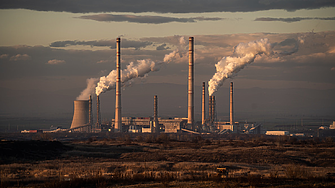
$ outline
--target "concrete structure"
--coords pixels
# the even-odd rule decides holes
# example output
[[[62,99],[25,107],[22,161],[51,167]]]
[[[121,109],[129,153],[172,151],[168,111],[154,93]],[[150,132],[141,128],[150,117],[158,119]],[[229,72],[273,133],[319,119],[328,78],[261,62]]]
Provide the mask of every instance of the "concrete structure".
[[[212,118],[213,120],[212,115],[212,96],[209,96],[209,102],[208,107],[209,111],[208,109],[208,114],[209,124],[212,124]]]
[[[189,66],[188,85],[188,125],[190,125],[192,130],[194,130],[195,126],[194,128],[194,39],[193,37],[189,37]]]
[[[233,133],[252,134],[260,134],[262,133],[261,124],[253,122],[245,123],[238,122],[234,122],[234,124],[231,124],[230,121],[228,122],[215,122],[214,125],[219,131],[219,134],[229,133]]]
[[[152,133],[153,127],[151,126],[147,127],[141,127],[141,132],[144,133]]]
[[[203,82],[202,87],[202,125],[206,124],[205,123],[206,116],[205,115],[205,90],[206,90],[205,86],[205,82]]]
[[[89,100],[75,100],[74,103],[74,111],[72,123],[70,128],[71,130],[80,131],[84,131],[88,132],[88,130],[87,126],[90,125],[89,122]]]
[[[120,66],[120,38],[117,38],[116,45],[116,51],[117,49],[116,56],[116,73],[117,71],[116,80],[116,93],[115,112],[115,126],[114,128],[115,132],[122,132],[122,123],[121,116],[122,118],[121,111],[121,83]]]
[[[187,121],[183,118],[175,118],[173,119],[168,119],[160,120],[160,124],[161,123],[164,125],[165,129],[165,133],[176,133],[181,131],[181,130],[184,126],[186,122]]]
[[[93,113],[92,108],[92,97],[90,94],[89,99],[89,124],[91,124],[92,126],[93,122],[93,115],[92,111]]]
[[[212,96],[211,104],[212,102],[211,107],[212,108],[211,110],[212,116],[211,114],[212,121],[211,122],[217,121],[216,120],[216,101],[215,96]]]
[[[289,135],[289,131],[266,131],[266,133],[264,134],[269,135],[278,135],[276,136],[285,135]]]
[[[143,132],[152,133],[153,125],[153,118],[149,117],[122,117],[122,124],[126,127],[130,127],[126,130],[128,130],[128,132]],[[183,128],[187,126],[187,118],[181,118],[167,119],[157,118],[159,123],[159,126],[164,128],[165,133],[175,133],[179,131]],[[114,119],[111,121],[114,122]]]
[[[230,124],[233,125],[234,123],[234,118],[233,103],[233,82],[231,82],[230,85]]]
[[[234,122],[234,126],[235,124],[237,128],[240,132],[240,133],[249,134],[261,134],[262,132],[261,127],[262,127],[260,123],[252,122],[244,122],[246,123],[238,122]]]
[[[332,122],[334,123],[330,125],[329,128],[330,129],[335,129],[335,121]]]
[[[98,95],[97,97],[97,116],[96,129],[100,129],[101,122],[100,107],[100,100]]]
[[[154,98],[154,111],[153,124],[153,128],[151,132],[154,133],[158,133],[160,132],[160,128],[158,120],[158,102],[157,95],[155,95]]]
[[[231,133],[237,133],[237,129],[235,125],[231,125],[230,122],[215,122],[214,125],[218,130],[219,131],[218,134]]]

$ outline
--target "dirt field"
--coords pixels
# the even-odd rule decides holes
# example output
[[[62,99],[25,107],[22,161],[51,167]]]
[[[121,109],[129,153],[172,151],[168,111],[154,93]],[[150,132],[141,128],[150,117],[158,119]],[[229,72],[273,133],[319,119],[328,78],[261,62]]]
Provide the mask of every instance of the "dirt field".
[[[322,140],[316,139],[301,139],[286,137],[266,137],[262,136],[225,138],[186,135],[130,135],[126,134],[116,138],[106,137],[90,137],[86,139],[78,139],[70,141],[46,141],[53,140],[51,135],[40,135],[28,141],[0,141],[0,150],[1,187],[193,187],[335,187],[335,144],[331,138]]]

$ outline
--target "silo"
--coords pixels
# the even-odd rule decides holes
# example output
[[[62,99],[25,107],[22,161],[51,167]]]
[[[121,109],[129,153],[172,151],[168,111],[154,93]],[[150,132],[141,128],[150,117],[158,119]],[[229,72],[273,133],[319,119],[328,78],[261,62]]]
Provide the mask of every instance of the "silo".
[[[74,111],[73,118],[71,126],[70,130],[71,129],[82,127],[89,124],[89,100],[75,100],[74,103]]]

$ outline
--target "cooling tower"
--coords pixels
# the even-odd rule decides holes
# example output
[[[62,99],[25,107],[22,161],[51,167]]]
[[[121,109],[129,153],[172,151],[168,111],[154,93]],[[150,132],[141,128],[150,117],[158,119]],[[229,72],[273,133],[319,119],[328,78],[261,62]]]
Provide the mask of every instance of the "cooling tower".
[[[120,38],[117,38],[116,45],[117,54],[116,55],[116,69],[117,73],[116,78],[116,94],[115,111],[115,132],[122,132],[122,128],[121,103],[121,91],[120,74]]]
[[[230,124],[233,125],[234,123],[234,119],[233,104],[233,82],[231,82],[230,85]]]
[[[191,129],[194,130],[194,39],[193,37],[189,37],[189,67],[188,86],[188,125],[191,125]]]
[[[75,100],[74,103],[74,111],[72,123],[70,129],[72,129],[82,127],[89,124],[89,100]]]
[[[206,119],[205,114],[205,88],[206,90],[205,86],[205,82],[203,82],[202,87],[202,125],[206,124],[205,123],[205,117]]]

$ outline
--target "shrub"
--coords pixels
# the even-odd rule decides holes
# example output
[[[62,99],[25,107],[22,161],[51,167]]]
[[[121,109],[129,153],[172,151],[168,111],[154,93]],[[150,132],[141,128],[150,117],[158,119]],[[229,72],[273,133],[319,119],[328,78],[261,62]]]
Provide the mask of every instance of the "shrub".
[[[308,171],[304,168],[300,166],[296,165],[288,165],[287,167],[286,165],[285,171],[284,171],[287,178],[292,179],[306,179],[311,176],[310,175]]]
[[[136,138],[137,143],[138,142],[142,142],[144,140],[142,136],[140,135],[139,134]]]
[[[151,134],[148,134],[145,138],[145,142],[149,143],[153,143],[155,140],[155,136]]]

